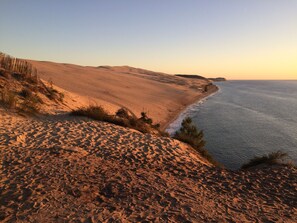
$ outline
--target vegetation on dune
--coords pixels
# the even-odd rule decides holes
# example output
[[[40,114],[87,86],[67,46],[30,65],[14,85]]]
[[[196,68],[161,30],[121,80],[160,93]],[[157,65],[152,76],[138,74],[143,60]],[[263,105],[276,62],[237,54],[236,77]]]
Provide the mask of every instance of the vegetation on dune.
[[[176,132],[174,137],[183,141],[187,142],[187,143],[192,145],[199,150],[205,146],[205,142],[203,138],[203,132],[198,130],[193,124],[191,118],[187,117],[182,121],[182,125],[180,129]]]
[[[100,106],[92,106],[91,104],[91,106],[84,108],[83,107],[76,110],[73,110],[71,113],[71,115],[78,116],[84,116],[95,120],[102,121],[107,121],[105,120],[109,119],[109,114]]]
[[[187,117],[182,121],[182,125],[180,129],[175,133],[174,138],[178,140],[186,143],[190,145],[200,154],[205,158],[211,163],[217,166],[221,165],[216,161],[213,158],[208,152],[205,148],[204,150],[205,143],[204,138],[203,131],[199,131],[195,125],[193,125],[192,120],[191,118]]]
[[[153,121],[152,119],[147,116],[146,112],[141,112],[141,115],[140,120],[150,125],[152,125]]]
[[[41,99],[35,94],[34,96],[33,94],[30,96],[25,98],[22,103],[21,103],[19,108],[20,110],[21,111],[28,114],[35,114],[40,112],[41,103],[42,103]]]
[[[57,100],[61,102],[63,102],[64,96],[64,94],[60,92],[59,93],[56,89],[55,90],[53,86],[53,82],[50,78],[49,83],[49,87],[47,87],[47,95],[49,99],[53,100]]]
[[[12,57],[6,54],[2,53],[0,53],[0,67],[5,70],[11,72],[13,77],[16,79],[30,81],[28,82],[36,83],[39,81],[36,68],[35,68],[29,63],[27,61]]]
[[[30,89],[26,88],[22,89],[20,92],[16,92],[7,85],[6,85],[2,88],[0,88],[0,103],[6,108],[11,109],[15,109],[20,112],[28,114],[34,114],[39,112],[40,110],[40,105],[42,101],[34,91],[33,93]]]
[[[135,117],[135,116],[131,114],[130,115],[128,110],[124,108],[120,108],[115,114],[116,115],[111,115],[100,106],[94,105],[90,105],[90,106],[82,108],[80,108],[71,112],[71,115],[80,116],[84,116],[95,120],[107,122],[121,126],[131,128],[139,131],[143,133],[151,133],[162,136],[168,136],[168,133],[164,132],[159,129],[160,125],[158,124],[153,124],[153,120],[147,116],[146,112],[142,112],[140,118]]]
[[[29,98],[33,96],[33,91],[32,90],[28,88],[23,88],[25,89],[22,89],[19,93],[20,96],[24,98]]]
[[[266,155],[260,156],[256,156],[250,160],[250,161],[245,164],[242,165],[241,169],[245,169],[263,164],[269,165],[282,164],[286,164],[288,163],[284,163],[284,157],[285,159],[288,155],[287,153],[280,151],[276,151],[278,152],[273,152]]]
[[[36,69],[29,63],[27,61],[15,58],[0,52],[0,104],[6,108],[10,109],[14,109],[20,112],[30,114],[34,114],[39,112],[43,102],[38,95],[44,95],[51,100],[62,102],[64,97],[64,95],[53,88],[53,85],[51,81],[49,87],[44,84],[38,77],[38,73]]]
[[[123,108],[121,108],[116,112],[116,116],[121,117],[119,118],[129,119],[130,118],[129,111],[128,113],[127,109]]]
[[[6,107],[12,109],[16,107],[17,105],[17,94],[13,91],[11,91],[7,85],[4,85],[1,90],[0,93],[0,102]]]

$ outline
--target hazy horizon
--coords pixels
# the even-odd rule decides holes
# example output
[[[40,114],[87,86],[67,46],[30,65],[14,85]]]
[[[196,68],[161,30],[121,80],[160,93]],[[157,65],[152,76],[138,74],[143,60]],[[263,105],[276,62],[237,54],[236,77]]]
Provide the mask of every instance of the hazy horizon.
[[[64,1],[11,0],[1,2],[0,15],[0,51],[17,57],[36,60],[76,64],[86,66],[98,66],[102,65],[119,66],[125,65],[172,74],[197,74],[208,77],[216,77],[221,76],[231,80],[255,80],[259,79],[282,80],[297,79],[297,1],[292,0],[280,1],[282,0],[244,1],[226,0],[200,1],[192,0],[180,1],[174,0],[145,2],[133,0],[121,1]]]

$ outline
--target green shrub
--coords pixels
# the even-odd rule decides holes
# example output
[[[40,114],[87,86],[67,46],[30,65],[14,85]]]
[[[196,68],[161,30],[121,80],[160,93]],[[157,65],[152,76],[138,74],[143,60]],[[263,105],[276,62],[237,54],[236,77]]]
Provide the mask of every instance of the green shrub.
[[[271,165],[278,164],[282,164],[283,162],[282,163],[283,158],[287,157],[287,153],[282,152],[280,151],[276,151],[278,152],[273,152],[266,155],[260,156],[256,156],[253,158],[247,163],[242,165],[241,169],[246,169],[252,167],[263,164]]]
[[[194,124],[193,126],[192,119],[188,117],[182,121],[182,125],[180,129],[175,133],[174,138],[178,140],[186,143],[190,145],[205,158],[210,162],[216,166],[221,165],[216,161],[214,160],[212,156],[208,153],[208,151],[204,149],[205,143],[205,142],[203,138],[203,131],[198,131],[197,127]]]
[[[193,146],[198,150],[199,150],[205,146],[205,142],[203,138],[203,133],[202,131],[198,131],[196,127],[192,123],[192,119],[188,117],[182,121],[182,125],[179,131],[176,132],[174,137],[179,140],[187,143]]]

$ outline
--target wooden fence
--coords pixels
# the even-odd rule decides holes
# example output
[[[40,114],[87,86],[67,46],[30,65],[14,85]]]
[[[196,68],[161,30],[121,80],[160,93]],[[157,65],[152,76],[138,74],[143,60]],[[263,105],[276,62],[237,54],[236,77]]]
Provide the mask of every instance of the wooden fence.
[[[24,60],[12,57],[8,55],[1,52],[0,53],[0,68],[7,70],[7,71],[23,75],[26,79],[38,80],[38,74],[37,69],[32,66],[33,65]]]

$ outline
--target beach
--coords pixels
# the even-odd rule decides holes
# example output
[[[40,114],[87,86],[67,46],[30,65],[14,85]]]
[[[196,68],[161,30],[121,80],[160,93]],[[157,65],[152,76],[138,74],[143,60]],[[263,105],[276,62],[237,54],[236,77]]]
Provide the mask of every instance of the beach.
[[[196,104],[215,93],[218,91],[218,87],[214,84],[209,88],[207,92],[204,92],[200,95],[196,97],[198,98],[193,98],[193,100],[191,101],[189,101],[188,105],[182,106],[177,110],[175,114],[173,114],[167,118],[168,120],[168,121],[164,123],[165,124],[160,127],[164,130],[168,129],[169,126],[180,117],[180,115],[186,111],[191,105]]]

